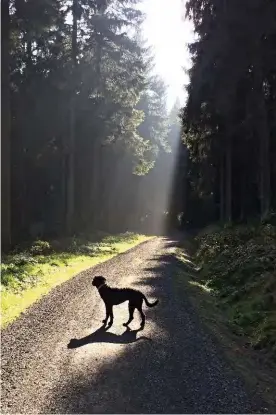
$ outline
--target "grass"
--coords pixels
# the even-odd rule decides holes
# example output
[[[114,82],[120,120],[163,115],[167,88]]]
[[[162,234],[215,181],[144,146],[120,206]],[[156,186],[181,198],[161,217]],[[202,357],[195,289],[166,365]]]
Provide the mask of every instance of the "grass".
[[[150,239],[150,237],[131,233],[126,233],[118,235],[99,237],[85,237],[65,239],[61,241],[53,241],[50,243],[46,241],[37,241],[23,250],[18,250],[7,256],[2,258],[1,273],[1,328],[3,328],[13,321],[30,306],[44,295],[48,294],[50,290],[68,280],[84,270],[107,260],[131,248],[144,241]]]
[[[276,348],[276,226],[271,224],[249,226],[235,226],[203,232],[189,244],[188,248],[184,245],[175,254],[180,263],[176,277],[177,291],[183,295],[188,295],[207,327],[212,331],[222,347],[229,360],[245,380],[247,384],[262,396],[275,413],[276,380],[275,376]],[[192,263],[194,271],[191,271],[190,263]]]
[[[220,307],[225,311],[232,329],[237,335],[247,336],[251,347],[267,353],[269,359],[276,361],[276,226],[267,224],[254,226],[235,226],[206,235],[197,238],[196,262],[202,267],[199,277],[199,282],[212,290]]]

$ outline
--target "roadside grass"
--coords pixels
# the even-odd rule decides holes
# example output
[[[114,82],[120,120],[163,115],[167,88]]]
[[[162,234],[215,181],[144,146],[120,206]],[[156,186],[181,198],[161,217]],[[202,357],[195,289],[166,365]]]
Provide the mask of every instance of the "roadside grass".
[[[31,246],[27,246],[24,250],[18,249],[9,255],[2,258],[1,271],[1,328],[3,328],[13,321],[30,306],[53,288],[68,280],[86,269],[103,262],[151,238],[147,236],[128,232],[123,234],[102,236],[96,235],[84,236],[76,238],[69,238],[50,242],[44,241],[36,241]]]
[[[221,308],[226,312],[230,326],[234,333],[240,336],[247,336],[249,340],[249,346],[254,349],[261,350],[266,353],[268,358],[276,362],[276,227],[271,224],[254,226],[235,226],[218,231],[205,236],[199,236],[196,241],[197,245],[195,260],[202,269],[199,276],[200,282],[212,290]]]
[[[249,226],[235,226],[217,229],[208,233],[203,232],[187,246],[185,244],[174,253],[179,261],[179,267],[175,280],[177,291],[184,295],[188,295],[205,324],[215,336],[229,360],[240,374],[251,387],[268,402],[274,413],[276,409],[276,380],[275,376],[276,366],[276,227],[271,224]]]

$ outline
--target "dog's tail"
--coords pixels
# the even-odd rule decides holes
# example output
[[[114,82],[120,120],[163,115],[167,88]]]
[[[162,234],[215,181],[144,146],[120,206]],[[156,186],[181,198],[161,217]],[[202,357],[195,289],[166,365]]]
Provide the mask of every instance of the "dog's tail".
[[[150,303],[145,296],[144,294],[143,297],[143,298],[145,302],[148,307],[153,307],[157,305],[159,301],[158,300],[154,301],[156,302]]]

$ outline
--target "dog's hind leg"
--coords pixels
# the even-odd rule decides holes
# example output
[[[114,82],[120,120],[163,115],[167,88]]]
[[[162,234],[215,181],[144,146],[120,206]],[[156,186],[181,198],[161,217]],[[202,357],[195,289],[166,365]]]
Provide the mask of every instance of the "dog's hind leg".
[[[143,305],[142,301],[143,301],[142,299],[141,301],[137,306],[137,308],[140,313],[142,321],[141,322],[141,329],[143,329],[145,325],[145,315],[142,309],[142,303]]]
[[[129,304],[129,320],[125,323],[122,325],[127,326],[128,326],[133,319],[133,315],[135,310],[135,307],[131,304]]]

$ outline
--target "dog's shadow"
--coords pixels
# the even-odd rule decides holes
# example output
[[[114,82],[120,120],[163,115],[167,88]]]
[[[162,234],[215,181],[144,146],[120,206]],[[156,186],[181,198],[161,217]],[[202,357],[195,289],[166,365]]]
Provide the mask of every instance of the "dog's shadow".
[[[94,332],[89,335],[79,339],[71,339],[67,346],[68,349],[73,349],[78,348],[91,343],[109,343],[126,344],[133,343],[139,340],[152,340],[144,336],[137,338],[137,334],[141,329],[136,330],[132,330],[129,328],[126,329],[125,332],[120,335],[111,332],[107,332],[108,329],[109,328],[103,325],[98,329]]]

